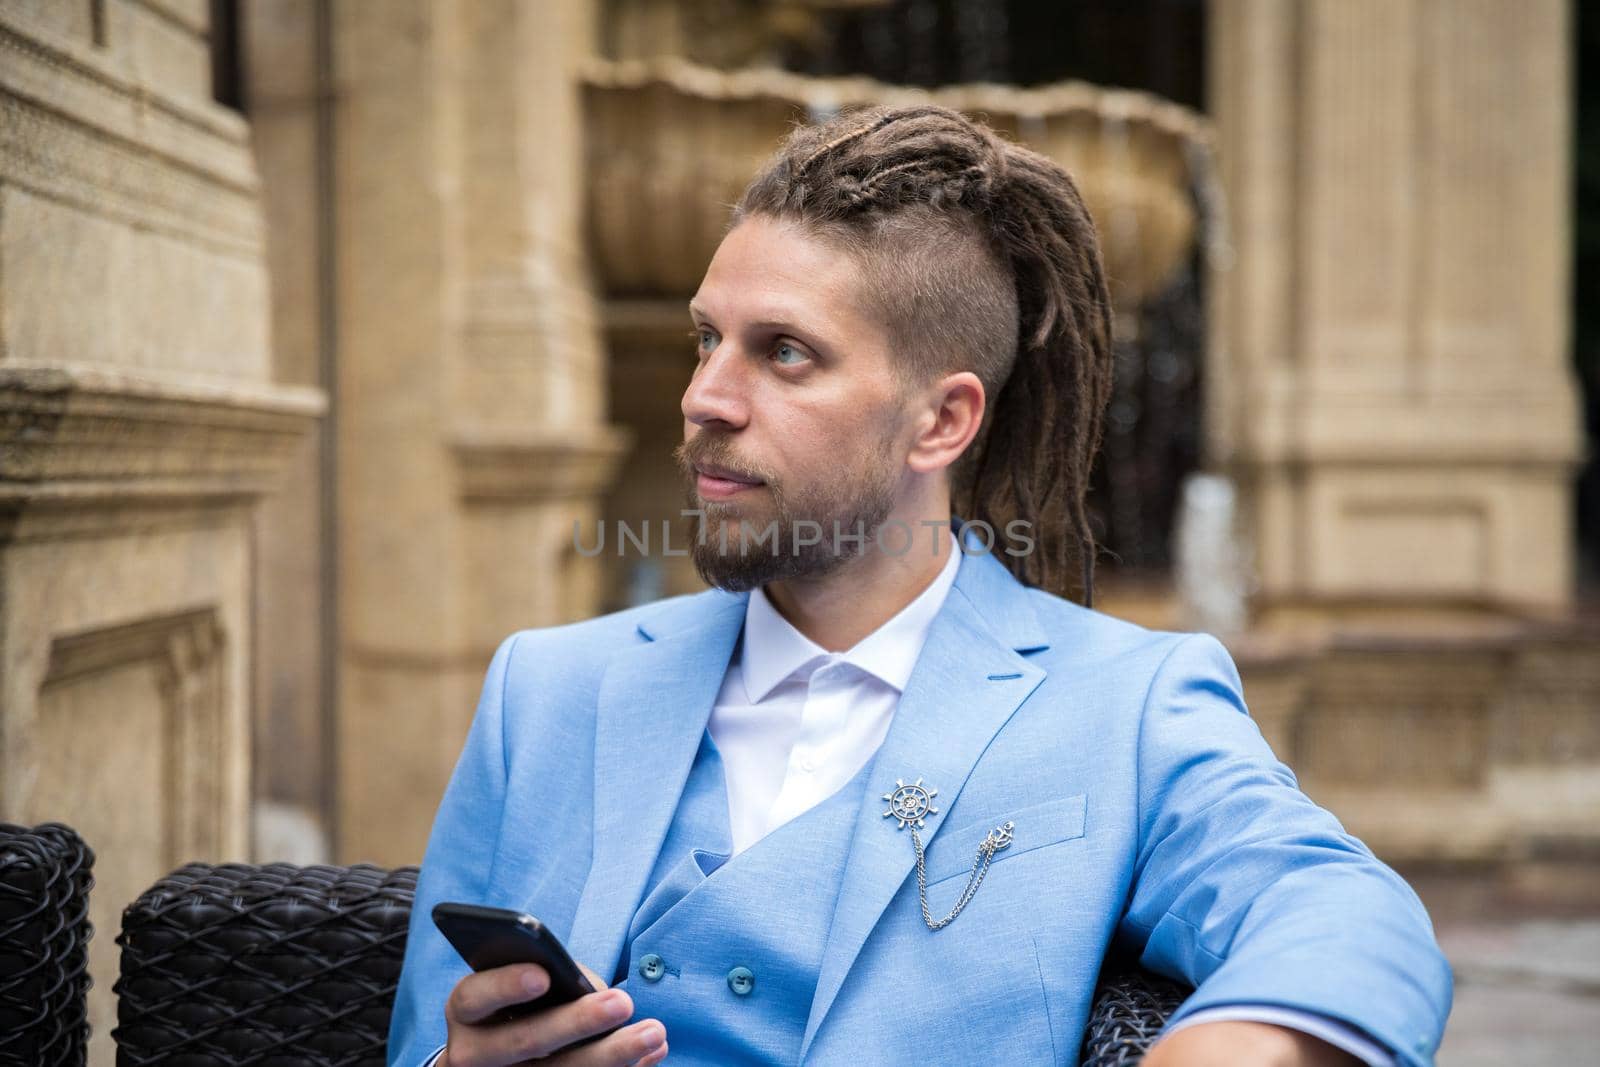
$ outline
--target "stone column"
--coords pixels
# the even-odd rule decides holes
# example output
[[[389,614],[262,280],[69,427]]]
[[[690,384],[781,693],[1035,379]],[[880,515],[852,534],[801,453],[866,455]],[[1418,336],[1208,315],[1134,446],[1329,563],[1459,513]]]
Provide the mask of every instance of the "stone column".
[[[1582,427],[1568,354],[1570,6],[1563,0],[1215,0],[1211,8],[1211,104],[1229,213],[1233,263],[1213,273],[1208,381],[1211,460],[1238,480],[1259,566],[1256,628],[1233,641],[1253,709],[1263,711],[1277,753],[1292,765],[1307,791],[1388,860],[1501,860],[1593,850],[1600,764],[1598,633],[1568,618],[1573,564],[1570,494]]]
[[[1213,277],[1211,359],[1225,388],[1211,391],[1212,456],[1244,489],[1249,534],[1259,561],[1261,621],[1361,604],[1558,610],[1569,598],[1572,571],[1568,507],[1581,430],[1567,352],[1568,248],[1568,9],[1563,0],[1218,0],[1211,6],[1211,99],[1236,262]]]
[[[76,827],[96,853],[90,957],[91,1064],[110,1065],[120,910],[164,873],[185,861],[249,860],[252,513],[323,411],[318,389],[274,385],[269,357],[268,300],[258,184],[244,120],[211,100],[208,7],[200,0],[109,0],[92,4],[0,4],[0,819],[24,823],[58,820]]]
[[[257,511],[256,537],[260,558],[255,596],[259,632],[254,686],[256,751],[254,794],[255,847],[258,861],[328,862],[334,829],[335,761],[332,749],[331,621],[337,608],[329,579],[331,426],[327,422],[295,452],[285,486]],[[261,181],[271,287],[272,361],[275,381],[325,387],[331,360],[327,209],[329,200],[326,104],[322,96],[327,75],[324,0],[253,0],[239,8],[244,94]]]
[[[587,0],[531,5],[503,0],[403,0],[389,5],[335,4],[337,225],[339,598],[341,603],[339,740],[340,854],[349,861],[416,862],[474,709],[485,669],[497,642],[516,629],[584,618],[598,605],[598,575],[573,550],[573,521],[593,522],[621,444],[601,418],[603,363],[581,243],[582,151],[572,64],[590,49],[593,13]]]

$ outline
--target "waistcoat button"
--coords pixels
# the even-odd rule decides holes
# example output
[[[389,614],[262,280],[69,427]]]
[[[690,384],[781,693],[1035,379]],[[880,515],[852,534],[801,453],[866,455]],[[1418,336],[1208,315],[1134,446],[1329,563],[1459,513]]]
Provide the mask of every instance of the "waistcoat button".
[[[755,982],[755,977],[752,971],[746,967],[738,966],[730,970],[727,975],[727,980],[730,988],[736,995],[745,996],[752,992]]]
[[[650,953],[640,958],[638,970],[640,975],[646,980],[652,982],[658,981],[665,972],[665,966],[662,957],[654,953]]]

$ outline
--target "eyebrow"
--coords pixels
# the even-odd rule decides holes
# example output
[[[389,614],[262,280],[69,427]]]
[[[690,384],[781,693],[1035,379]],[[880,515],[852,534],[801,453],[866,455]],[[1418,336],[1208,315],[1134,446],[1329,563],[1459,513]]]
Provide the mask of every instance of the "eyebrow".
[[[803,326],[796,322],[780,319],[763,319],[750,323],[751,326],[756,327],[792,331],[810,336],[815,336],[815,331]],[[689,312],[702,318],[712,317],[703,309],[691,302],[688,307]]]

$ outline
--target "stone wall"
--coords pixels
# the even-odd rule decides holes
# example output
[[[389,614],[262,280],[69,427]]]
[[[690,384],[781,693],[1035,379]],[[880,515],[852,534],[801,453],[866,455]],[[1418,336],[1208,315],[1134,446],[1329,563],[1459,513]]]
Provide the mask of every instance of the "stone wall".
[[[529,5],[506,0],[447,3],[401,0],[379,6],[354,2],[333,4],[335,397],[338,639],[338,855],[393,864],[416,861],[463,740],[493,648],[513,630],[588,617],[600,606],[597,565],[572,551],[573,522],[593,522],[623,441],[603,420],[604,364],[581,227],[584,186],[578,88],[571,69],[588,51],[594,13],[581,1]]]
[[[1570,600],[1573,574],[1569,503],[1582,434],[1569,359],[1569,12],[1564,0],[1295,0],[1218,0],[1211,6],[1210,101],[1231,225],[1232,265],[1214,275],[1207,371],[1211,462],[1234,477],[1245,493],[1246,531],[1260,563],[1260,618],[1336,601],[1482,605],[1559,612]]]
[[[273,383],[259,186],[245,122],[212,100],[204,0],[110,0],[96,4],[0,3],[0,819],[26,824],[55,819],[75,826],[96,852],[90,952],[92,1063],[110,1065],[120,910],[159,876],[183,861],[249,859],[253,513],[324,410],[319,390]]]
[[[681,430],[675,407],[688,371],[678,292],[597,307],[590,249],[591,157],[581,94],[597,28],[591,0],[263,0],[243,6],[248,120],[213,102],[205,0],[0,1],[0,819],[72,823],[99,853],[94,909],[96,1063],[105,1063],[119,909],[169,867],[191,859],[416,860],[465,732],[492,649],[510,631],[590,616],[602,607],[602,564],[573,551],[573,522],[670,516],[681,494],[665,453]],[[1572,570],[1565,512],[1579,436],[1566,358],[1566,6],[1432,0],[1213,0],[1209,67],[1233,263],[1214,277],[1208,378],[1212,461],[1240,484],[1262,582],[1256,633],[1232,638],[1258,722],[1313,793],[1389,857],[1508,858],[1590,834],[1600,768],[1594,634],[1560,626]],[[626,439],[614,417],[657,448],[618,480]],[[653,579],[660,594],[696,587],[681,565]]]

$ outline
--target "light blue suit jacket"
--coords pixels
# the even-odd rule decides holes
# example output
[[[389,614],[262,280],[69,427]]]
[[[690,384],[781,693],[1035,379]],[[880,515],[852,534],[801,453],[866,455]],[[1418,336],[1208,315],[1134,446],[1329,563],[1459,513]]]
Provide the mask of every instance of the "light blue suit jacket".
[[[1247,715],[1236,665],[1215,637],[1148,630],[1022,585],[991,555],[964,557],[879,752],[876,773],[885,780],[859,812],[799,1058],[808,1063],[1073,1062],[1102,957],[1115,940],[1148,966],[1197,986],[1177,1017],[1214,1005],[1255,1003],[1312,1011],[1364,1028],[1410,1066],[1430,1063],[1451,1004],[1452,979],[1419,899],[1403,881],[1302,793]],[[444,1041],[443,1004],[465,968],[428,919],[435,901],[464,900],[528,911],[550,925],[580,962],[610,977],[691,765],[744,619],[746,596],[709,590],[572,625],[514,633],[495,653],[469,737],[442,802],[425,855],[390,1035],[390,1064],[421,1065]],[[939,788],[938,811],[925,825],[930,906],[945,915],[962,887],[977,844],[997,821],[1015,822],[1015,844],[997,854],[980,892],[986,908],[933,933],[921,921],[911,843],[875,799],[899,776]]]

